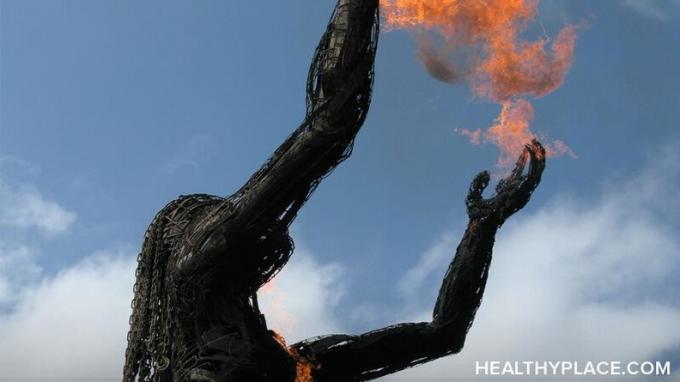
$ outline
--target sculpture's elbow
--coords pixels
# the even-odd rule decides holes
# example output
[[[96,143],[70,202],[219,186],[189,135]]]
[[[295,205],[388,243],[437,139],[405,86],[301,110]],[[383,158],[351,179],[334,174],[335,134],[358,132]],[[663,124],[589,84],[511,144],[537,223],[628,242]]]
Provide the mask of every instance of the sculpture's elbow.
[[[434,329],[435,347],[439,355],[439,357],[458,353],[463,349],[468,331],[468,325],[462,325],[453,320],[445,323],[437,324],[433,323]]]

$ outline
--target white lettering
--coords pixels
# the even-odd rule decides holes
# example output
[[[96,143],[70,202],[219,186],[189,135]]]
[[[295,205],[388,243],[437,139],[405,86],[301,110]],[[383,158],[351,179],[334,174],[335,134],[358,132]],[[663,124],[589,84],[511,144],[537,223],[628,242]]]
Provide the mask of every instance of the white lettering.
[[[484,372],[484,375],[488,375],[489,373],[489,362],[487,361],[484,362],[482,367],[479,361],[474,362],[476,363],[475,372],[476,375],[480,375],[480,373],[483,369]]]
[[[507,361],[475,361],[475,375],[496,376],[568,376],[585,376],[589,377],[600,376],[618,376],[627,375],[634,376],[671,375],[671,361],[644,361],[640,362],[632,361],[624,363],[620,361]]]

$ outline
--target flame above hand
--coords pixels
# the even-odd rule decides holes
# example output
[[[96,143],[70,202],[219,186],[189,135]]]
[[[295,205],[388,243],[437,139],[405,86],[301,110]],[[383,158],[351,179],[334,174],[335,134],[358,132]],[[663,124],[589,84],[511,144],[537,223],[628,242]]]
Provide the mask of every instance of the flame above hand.
[[[475,96],[501,104],[502,110],[492,127],[485,131],[461,129],[456,131],[471,138],[472,143],[492,142],[502,150],[499,165],[508,167],[535,135],[528,126],[533,116],[533,108],[527,97],[541,97],[560,87],[572,62],[577,29],[571,25],[565,26],[551,43],[547,36],[535,41],[522,40],[521,34],[537,14],[538,0],[380,0],[386,29],[407,29],[417,32],[436,32],[444,42],[438,47],[424,34],[418,34],[419,58],[433,76],[446,82],[455,82],[461,79],[466,80]],[[546,145],[548,156],[567,154],[574,156],[573,152],[561,141],[555,141]]]

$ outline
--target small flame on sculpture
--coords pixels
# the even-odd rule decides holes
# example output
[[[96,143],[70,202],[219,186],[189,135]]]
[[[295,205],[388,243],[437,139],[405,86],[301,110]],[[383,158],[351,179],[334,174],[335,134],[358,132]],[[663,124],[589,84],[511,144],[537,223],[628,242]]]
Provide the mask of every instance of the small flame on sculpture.
[[[312,370],[317,367],[304,357],[300,356],[294,349],[288,347],[284,337],[280,331],[291,332],[295,323],[295,318],[289,313],[285,307],[283,293],[278,286],[274,278],[261,287],[259,292],[264,299],[269,300],[265,302],[269,309],[268,315],[280,327],[275,327],[272,331],[274,339],[285,349],[296,362],[296,377],[295,382],[313,382],[312,375]]]
[[[488,130],[456,129],[460,134],[468,136],[473,144],[492,143],[500,148],[499,166],[508,167],[528,143],[537,136],[528,128],[533,116],[533,108],[527,97],[543,97],[562,85],[572,62],[577,27],[571,25],[565,26],[553,41],[546,36],[536,41],[528,41],[521,38],[522,33],[537,14],[539,0],[379,0],[387,29],[408,29],[419,33],[419,58],[434,77],[450,83],[463,79],[468,82],[474,95],[501,105],[500,115]],[[548,156],[567,155],[576,156],[562,140],[545,144]],[[420,32],[435,32],[443,42],[437,47]]]
[[[296,361],[296,377],[295,382],[313,382],[312,371],[314,369],[317,367],[304,357],[300,356],[294,349],[288,347],[286,343],[285,338],[279,333],[275,331],[272,331],[274,339],[282,346],[284,350],[290,354]]]

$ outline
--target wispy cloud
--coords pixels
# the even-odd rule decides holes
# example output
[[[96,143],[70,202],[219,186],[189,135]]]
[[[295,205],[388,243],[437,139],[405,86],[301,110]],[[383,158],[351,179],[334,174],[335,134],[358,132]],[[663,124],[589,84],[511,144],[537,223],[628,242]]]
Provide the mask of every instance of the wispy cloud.
[[[12,244],[4,242],[0,240],[0,307],[11,304],[15,302],[22,287],[28,283],[34,281],[40,276],[42,269],[36,262],[36,251],[25,244]]]
[[[76,219],[76,214],[64,208],[56,202],[45,197],[34,187],[29,185],[13,186],[0,179],[0,308],[6,305],[11,304],[18,298],[18,294],[24,285],[39,278],[42,270],[37,261],[41,241],[67,232]],[[20,165],[21,170],[27,171],[35,167],[28,162],[15,158],[8,162],[7,157],[2,157],[2,164],[12,163]]]
[[[8,155],[2,155],[0,158],[0,169],[4,175],[9,170],[17,169],[23,172],[33,176],[37,175],[41,172],[41,168],[36,164],[19,157]]]
[[[642,16],[662,21],[668,20],[675,7],[680,6],[680,2],[676,0],[669,1],[667,0],[623,0],[622,4]]]
[[[418,297],[424,288],[431,286],[433,281],[432,275],[440,272],[442,264],[450,260],[452,256],[452,250],[455,246],[454,238],[452,234],[447,233],[442,235],[421,257],[419,262],[408,270],[401,278],[398,284],[405,301],[410,302],[419,301]]]
[[[76,220],[76,214],[64,208],[55,202],[45,197],[35,188],[31,186],[25,185],[17,187],[13,187],[5,183],[0,179],[0,225],[10,226],[27,229],[36,228],[45,234],[52,235],[60,234],[66,232]]]
[[[173,175],[181,171],[188,171],[193,168],[197,168],[203,163],[214,158],[217,154],[217,144],[209,134],[196,134],[189,138],[182,147],[178,148],[175,154],[164,163],[161,167],[161,173],[168,176]]]

